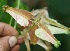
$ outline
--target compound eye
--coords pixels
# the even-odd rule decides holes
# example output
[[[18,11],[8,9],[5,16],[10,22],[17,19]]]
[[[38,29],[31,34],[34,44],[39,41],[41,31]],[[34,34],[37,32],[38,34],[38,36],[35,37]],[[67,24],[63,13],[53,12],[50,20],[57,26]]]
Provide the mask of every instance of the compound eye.
[[[6,5],[4,5],[2,6],[4,11],[6,11],[6,9],[10,6]]]

